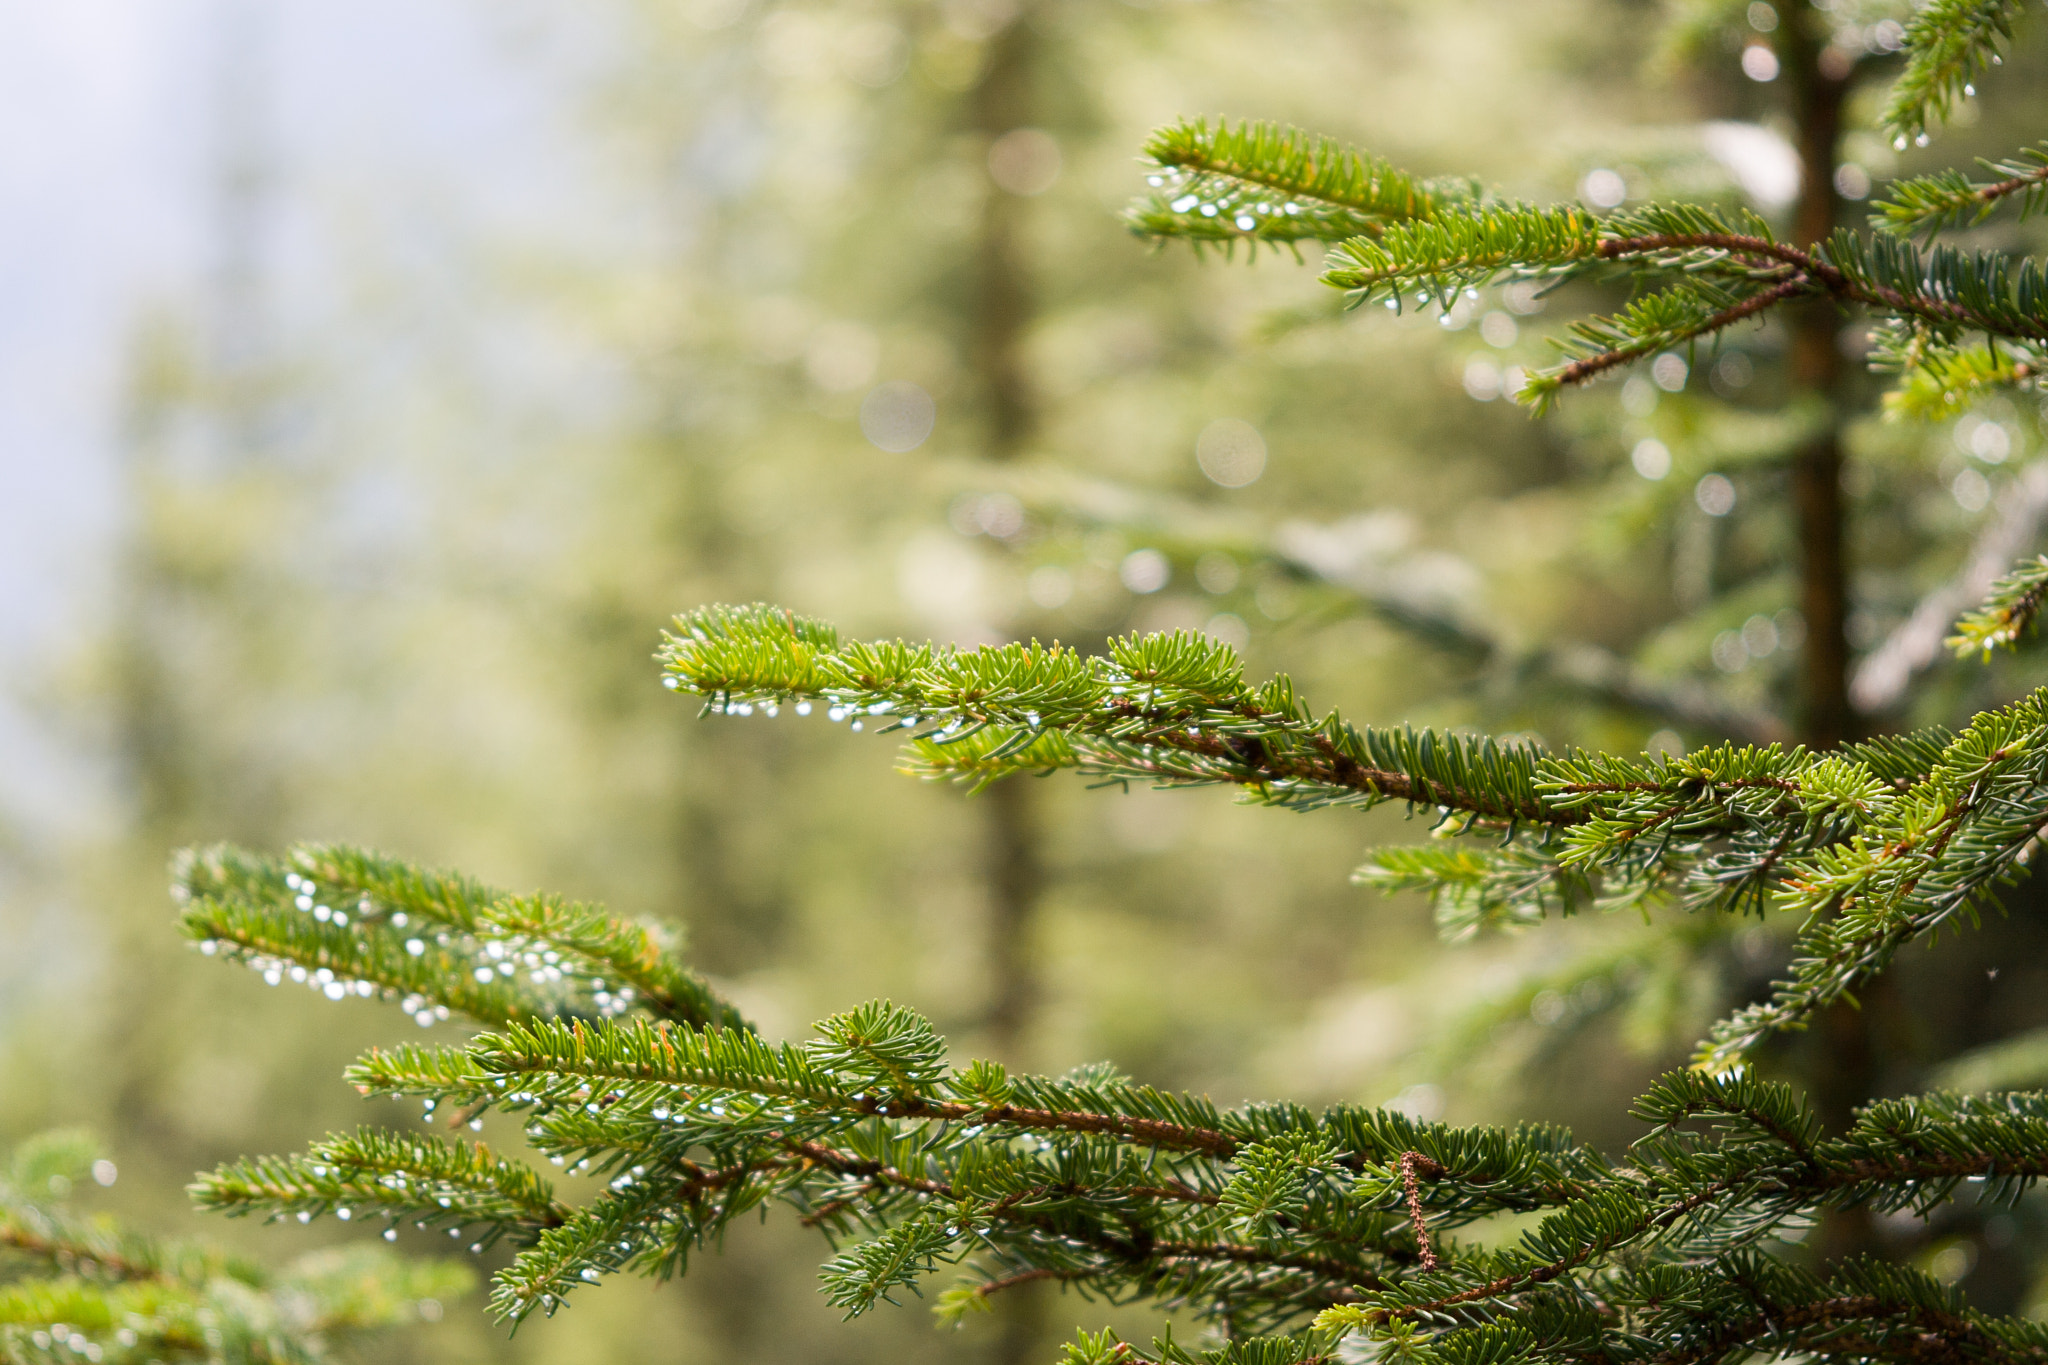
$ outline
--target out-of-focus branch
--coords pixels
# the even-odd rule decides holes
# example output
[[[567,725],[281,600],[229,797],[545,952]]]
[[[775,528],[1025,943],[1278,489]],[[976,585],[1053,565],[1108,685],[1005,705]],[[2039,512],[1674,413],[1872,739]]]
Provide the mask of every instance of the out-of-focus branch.
[[[1911,681],[1944,653],[1943,646],[1958,616],[1984,599],[1994,582],[2032,547],[2048,518],[2048,459],[2027,466],[1999,493],[1995,515],[1985,524],[1960,572],[1922,599],[1909,618],[1894,630],[1860,665],[1851,684],[1851,700],[1862,713],[1875,716],[1892,712],[1902,704]]]
[[[1488,629],[1469,620],[1457,606],[1454,571],[1471,572],[1459,562],[1438,565],[1433,558],[1409,556],[1392,565],[1373,553],[1369,537],[1349,533],[1346,522],[1326,527],[1297,522],[1283,525],[1273,538],[1273,555],[1294,572],[1351,592],[1381,618],[1437,646],[1476,657],[1493,677],[1518,684],[1545,682],[1577,692],[1591,700],[1621,706],[1686,727],[1756,744],[1786,739],[1789,727],[1778,717],[1730,703],[1700,680],[1660,678],[1608,649],[1587,642],[1567,642],[1518,651]]]

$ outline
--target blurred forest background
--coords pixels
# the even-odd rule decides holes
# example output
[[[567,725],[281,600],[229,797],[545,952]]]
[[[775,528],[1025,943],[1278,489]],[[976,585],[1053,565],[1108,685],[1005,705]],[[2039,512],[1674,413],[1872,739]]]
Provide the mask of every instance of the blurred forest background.
[[[1721,198],[1782,216],[1800,186],[1777,69],[1748,54],[1779,22],[1770,5],[1707,6],[1691,40],[1650,0],[617,0],[326,7],[295,0],[192,0],[168,7],[81,6],[14,51],[1,273],[26,308],[5,322],[6,656],[0,815],[0,1140],[75,1122],[105,1134],[123,1175],[99,1201],[155,1225],[282,1255],[340,1232],[203,1223],[182,1206],[193,1170],[371,1120],[339,1072],[360,1048],[416,1030],[381,1005],[266,988],[187,952],[173,932],[163,866],[180,844],[334,838],[687,925],[690,957],[775,1037],[877,995],[924,1010],[960,1048],[1045,1072],[1105,1058],[1144,1080],[1215,1097],[1372,1101],[1463,1121],[1557,1120],[1619,1145],[1626,1097],[1782,962],[1781,925],[1603,917],[1445,946],[1425,905],[1346,883],[1361,846],[1422,836],[1425,821],[1235,811],[1222,793],[1088,793],[1078,781],[1011,784],[975,798],[893,777],[890,742],[851,741],[821,717],[706,723],[660,688],[650,655],[669,613],[708,601],[774,600],[862,635],[1059,639],[1087,648],[1127,629],[1204,628],[1353,719],[1473,727],[1630,751],[1781,734],[1801,632],[1783,498],[1782,333],[1769,326],[1578,396],[1540,423],[1502,399],[1560,306],[1518,286],[1436,319],[1340,314],[1310,269],[1270,256],[1249,268],[1148,251],[1120,225],[1146,131],[1177,116],[1225,112],[1328,130],[1427,174],[1471,174],[1528,199]],[[470,1300],[392,1349],[393,1360],[1026,1360],[1109,1311],[1054,1294],[943,1335],[916,1309],[841,1326],[814,1289],[816,1239],[784,1225],[747,1228],[680,1286],[618,1281],[508,1342]],[[1850,641],[1877,657],[2013,509],[2043,504],[2038,413],[2005,401],[1932,426],[1843,417],[1858,524]],[[1897,1090],[1971,1048],[2048,1022],[2038,934],[2019,922],[1927,955],[1899,989],[1947,1004],[1920,1013],[1876,1083]],[[1850,214],[1887,174],[2033,141],[2048,105],[2035,44],[1929,153],[1871,135],[1872,97],[1852,96],[1836,185]],[[1983,673],[1935,665],[1868,701],[1888,721],[1948,719],[2030,683],[2025,661]],[[129,121],[132,181],[66,144],[65,106]],[[2002,1233],[1974,1224],[1909,1249],[1967,1277]],[[1891,9],[1866,4],[1873,66],[1897,39]],[[1989,1304],[2027,1302],[2024,1266]]]

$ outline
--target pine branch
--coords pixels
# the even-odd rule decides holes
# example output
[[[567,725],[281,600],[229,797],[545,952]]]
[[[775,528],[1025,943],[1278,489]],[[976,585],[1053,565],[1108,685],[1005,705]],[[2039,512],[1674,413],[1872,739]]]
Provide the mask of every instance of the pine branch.
[[[1959,655],[1977,653],[1986,658],[1997,648],[2015,648],[2021,638],[2034,628],[2044,602],[2048,600],[2048,557],[2038,557],[2032,562],[2019,565],[1991,585],[1982,606],[1957,622],[1956,634],[1945,642]]]
[[[571,1210],[554,1199],[551,1188],[523,1164],[494,1156],[485,1144],[452,1143],[425,1136],[366,1130],[331,1138],[294,1157],[245,1160],[225,1165],[198,1180],[190,1189],[199,1208],[240,1216],[259,1211],[274,1219],[290,1214],[303,1222],[331,1214],[343,1220],[381,1216],[392,1222],[410,1218],[424,1226],[482,1224],[481,1245],[489,1245],[508,1233],[524,1241],[567,1220]]]
[[[1777,903],[1807,918],[1790,979],[1776,984],[1771,1001],[1744,1009],[1717,1026],[1698,1054],[1697,1066],[1725,1070],[1771,1031],[1800,1027],[1812,1012],[1848,995],[1887,964],[1898,948],[1988,901],[1993,889],[2022,875],[2026,850],[2048,822],[2048,779],[2046,694],[2038,693],[2004,710],[1984,713],[1950,744],[1928,776],[1895,797],[1872,798],[1872,819],[1851,838],[1802,859],[1789,870]]]
[[[1388,224],[1428,218],[1448,208],[1481,203],[1481,194],[1470,181],[1421,181],[1381,159],[1289,127],[1268,123],[1203,120],[1185,121],[1156,130],[1147,141],[1143,152],[1159,169],[1148,178],[1155,192],[1128,209],[1125,219],[1135,234],[1157,240],[1180,238],[1201,245],[1292,245],[1305,240],[1332,242],[1379,234]]]
[[[465,1293],[470,1279],[460,1268],[443,1263],[402,1263],[377,1251],[318,1253],[284,1266],[260,1264],[211,1248],[152,1237],[72,1212],[50,1193],[66,1181],[84,1179],[100,1152],[74,1134],[54,1134],[22,1144],[0,1186],[0,1361],[51,1365],[79,1360],[316,1365],[372,1331],[419,1320],[421,1301]]]
[[[1585,383],[1609,371],[1664,351],[1686,348],[1753,317],[1786,300],[1811,292],[1808,278],[1796,274],[1775,284],[1728,287],[1708,280],[1690,280],[1668,290],[1637,300],[1617,316],[1589,318],[1573,324],[1560,348],[1571,358],[1564,365],[1534,373],[1517,397],[1540,412],[1546,411],[1563,389]]]
[[[1982,346],[1946,340],[1929,327],[1895,319],[1874,331],[1870,363],[1873,369],[1899,373],[1899,383],[1882,398],[1886,418],[1937,423],[1958,417],[1992,391],[2023,389],[2046,369],[2040,346],[1987,338]]]
[[[1245,682],[1234,650],[1191,631],[1113,641],[1109,657],[1088,659],[1057,645],[1010,645],[965,651],[902,644],[840,644],[829,627],[767,606],[707,608],[679,618],[662,651],[669,686],[706,697],[712,711],[741,715],[824,702],[833,720],[882,718],[884,730],[906,730],[913,737],[913,771],[983,783],[1012,773],[1070,767],[1115,781],[1144,780],[1169,785],[1230,784],[1261,803],[1301,808],[1338,804],[1367,807],[1389,800],[1446,807],[1498,822],[1570,823],[1575,817],[1549,810],[1533,791],[1536,749],[1423,731],[1358,730],[1334,715],[1314,718],[1283,675],[1256,689]]]
[[[543,1022],[480,1038],[464,1051],[410,1047],[371,1054],[352,1075],[374,1094],[432,1094],[439,1103],[526,1111],[536,1146],[614,1179],[597,1202],[571,1212],[483,1151],[390,1137],[338,1140],[288,1162],[248,1163],[216,1173],[202,1194],[213,1205],[313,1218],[344,1208],[488,1227],[528,1245],[500,1280],[493,1304],[507,1317],[557,1309],[574,1286],[628,1266],[669,1274],[737,1214],[774,1197],[794,1203],[814,1225],[871,1236],[827,1273],[843,1306],[858,1311],[976,1246],[994,1246],[1012,1269],[1043,1269],[1082,1288],[1136,1280],[1152,1295],[1264,1314],[1276,1321],[1343,1301],[1442,1245],[1404,1246],[1399,1238],[1423,1206],[1440,1226],[1579,1199],[1605,1179],[1605,1163],[1542,1132],[1424,1128],[1380,1111],[1256,1109],[1224,1115],[1205,1103],[1090,1075],[1057,1080],[1009,1076],[986,1062],[950,1072],[939,1061],[944,1045],[918,1016],[878,1003],[826,1021],[811,1045],[772,1047],[744,1031],[683,1029],[650,1021]],[[1403,1172],[1428,1176],[1428,1189],[1403,1191]]]
[[[2022,149],[2016,156],[1997,162],[1982,159],[1978,162],[1997,179],[1976,182],[1955,168],[1891,182],[1887,198],[1873,205],[1872,225],[1902,236],[1973,226],[1985,221],[2005,200],[2016,199],[2022,221],[2048,208],[2048,143]]]
[[[1900,945],[1936,930],[2021,872],[2021,856],[2048,816],[2048,773],[2035,735],[2045,722],[2040,697],[1979,717],[1926,774],[1905,784],[1870,767],[1865,755],[1722,749],[1651,763],[1357,731],[1332,718],[1316,722],[1282,679],[1254,691],[1228,649],[1186,634],[1118,640],[1105,660],[1035,646],[961,652],[901,644],[841,645],[829,628],[766,607],[708,609],[680,619],[664,653],[671,684],[711,697],[713,710],[744,711],[813,696],[835,711],[930,724],[917,738],[915,771],[987,779],[1069,765],[1121,780],[1263,783],[1257,799],[1293,805],[1401,799],[1443,807],[1452,834],[1528,825],[1538,840],[1531,853],[1473,861],[1402,855],[1367,870],[1367,878],[1432,890],[1484,918],[1542,916],[1551,897],[1583,894],[1565,874],[1599,875],[1611,895],[1737,910],[1775,905],[1806,917],[1800,957],[1770,1003],[1749,1008],[1719,1026],[1701,1051],[1701,1065],[1726,1068],[1771,1031],[1794,1027],[1883,967]],[[1273,794],[1274,779],[1306,776],[1318,789]]]
[[[1504,278],[1538,278],[1571,274],[1598,259],[1602,239],[1599,221],[1584,210],[1516,206],[1395,224],[1375,238],[1353,238],[1331,249],[1322,278],[1326,284],[1348,292],[1355,307],[1384,297],[1394,312],[1402,310],[1405,292],[1415,290],[1417,304],[1450,308],[1464,291],[1490,285]]]
[[[2023,7],[2019,0],[1929,0],[1908,22],[1903,39],[1907,65],[1893,87],[1881,121],[1901,138],[1923,138],[1931,122],[1944,119],[1957,96],[1973,92],[1970,84],[1990,66],[2001,62],[2000,47],[2012,38],[2012,26]]]
[[[601,909],[545,895],[514,896],[451,873],[431,872],[376,854],[339,845],[300,845],[276,859],[225,846],[182,852],[174,867],[174,895],[183,907],[183,929],[205,952],[226,954],[278,985],[287,976],[337,1000],[352,995],[397,1000],[423,1025],[457,1013],[491,1024],[562,1015],[612,1015],[634,1010],[685,1023],[742,1024],[737,1012],[673,959],[648,929],[608,916]]]
[[[1361,304],[1383,297],[1398,312],[1409,289],[1419,304],[1449,308],[1459,293],[1511,279],[1572,277],[1602,265],[1626,266],[1653,277],[1676,275],[1676,282],[1614,314],[1575,323],[1564,346],[1568,362],[1533,375],[1521,396],[1541,410],[1560,390],[1659,351],[1688,346],[1794,298],[1809,297],[1864,305],[1907,319],[1925,330],[1925,361],[1947,358],[1970,331],[2030,346],[2048,339],[2048,287],[2037,262],[1939,247],[1927,254],[1891,236],[1865,241],[1842,231],[1824,245],[1805,249],[1778,242],[1753,214],[1735,220],[1692,205],[1652,205],[1599,220],[1575,209],[1494,208],[1391,228],[1376,239],[1355,239],[1332,250],[1323,279]]]

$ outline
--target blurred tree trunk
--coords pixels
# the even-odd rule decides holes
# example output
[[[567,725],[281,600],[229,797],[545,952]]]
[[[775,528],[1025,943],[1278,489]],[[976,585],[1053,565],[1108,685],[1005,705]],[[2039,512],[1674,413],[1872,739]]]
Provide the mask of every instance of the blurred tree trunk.
[[[1815,302],[1790,312],[1787,407],[1817,400],[1829,415],[1822,429],[1792,453],[1789,484],[1800,556],[1800,608],[1806,623],[1795,731],[1800,742],[1817,749],[1830,749],[1856,737],[1860,729],[1849,698],[1848,608],[1842,426],[1855,401],[1845,390],[1852,378],[1838,341],[1843,318],[1832,305]],[[1848,63],[1833,67],[1825,46],[1824,15],[1800,15],[1786,25],[1783,68],[1788,79],[1801,181],[1792,228],[1794,242],[1824,243],[1836,228],[1842,205],[1835,181]],[[1819,1020],[1806,1050],[1807,1087],[1828,1130],[1839,1132],[1851,1125],[1854,1108],[1874,1097],[1882,1068],[1873,1016],[1879,998],[1873,993],[1865,1001],[1873,1010],[1840,1001]],[[1827,1212],[1813,1244],[1825,1259],[1882,1251],[1870,1213],[1861,1207]]]
[[[987,177],[974,245],[974,290],[967,352],[973,384],[982,407],[984,456],[994,464],[1015,461],[1036,432],[1040,417],[1022,349],[1037,303],[1028,244],[1029,200],[1006,190]],[[989,1048],[998,1059],[1014,1067],[1027,1065],[1033,1015],[1040,998],[1034,938],[1044,879],[1043,855],[1035,817],[1036,790],[1020,777],[997,783],[984,794],[983,878],[989,907],[987,965],[990,993],[983,1022]],[[1032,28],[1033,8],[1026,5],[990,40],[986,65],[968,100],[972,127],[984,152],[1005,134],[1036,122],[1041,36]],[[1016,1365],[1043,1356],[1048,1304],[1044,1286],[1033,1284],[1006,1291],[998,1303],[1001,1334],[990,1355],[1001,1365]]]
[[[967,349],[972,379],[982,409],[984,457],[996,464],[1017,459],[1038,425],[1039,415],[1025,368],[1022,345],[1036,305],[1026,240],[1030,202],[992,183],[987,183],[973,248],[974,289]],[[1043,867],[1033,820],[1031,787],[1019,780],[1000,782],[985,794],[984,878],[991,904],[989,958],[991,986],[984,1020],[991,1048],[1002,1061],[1019,1066],[1037,991],[1030,943],[1033,911],[1042,889]],[[984,75],[969,96],[972,125],[983,147],[1032,121],[1035,68],[1040,43],[1025,11],[991,39]]]

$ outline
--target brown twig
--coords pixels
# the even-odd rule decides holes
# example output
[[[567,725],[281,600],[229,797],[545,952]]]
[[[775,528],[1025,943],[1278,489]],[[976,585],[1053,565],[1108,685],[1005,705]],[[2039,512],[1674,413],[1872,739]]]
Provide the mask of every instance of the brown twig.
[[[1439,1264],[1429,1236],[1419,1189],[1419,1174],[1426,1173],[1433,1179],[1440,1178],[1445,1172],[1442,1166],[1417,1151],[1405,1151],[1397,1160],[1396,1167],[1401,1176],[1412,1226],[1419,1250],[1421,1269],[1426,1272],[1436,1270]]]
[[[1697,337],[1722,330],[1807,290],[1810,280],[1805,273],[1795,273],[1791,277],[1712,316],[1691,335]],[[1558,372],[1558,381],[1564,384],[1578,384],[1606,371],[1631,362],[1662,348],[1664,343],[1660,341],[1610,350],[1572,362]]]
[[[66,1269],[76,1272],[89,1262],[114,1278],[125,1280],[153,1280],[174,1278],[169,1270],[132,1261],[115,1251],[90,1247],[51,1237],[42,1236],[17,1226],[0,1227],[0,1247],[51,1260]]]

